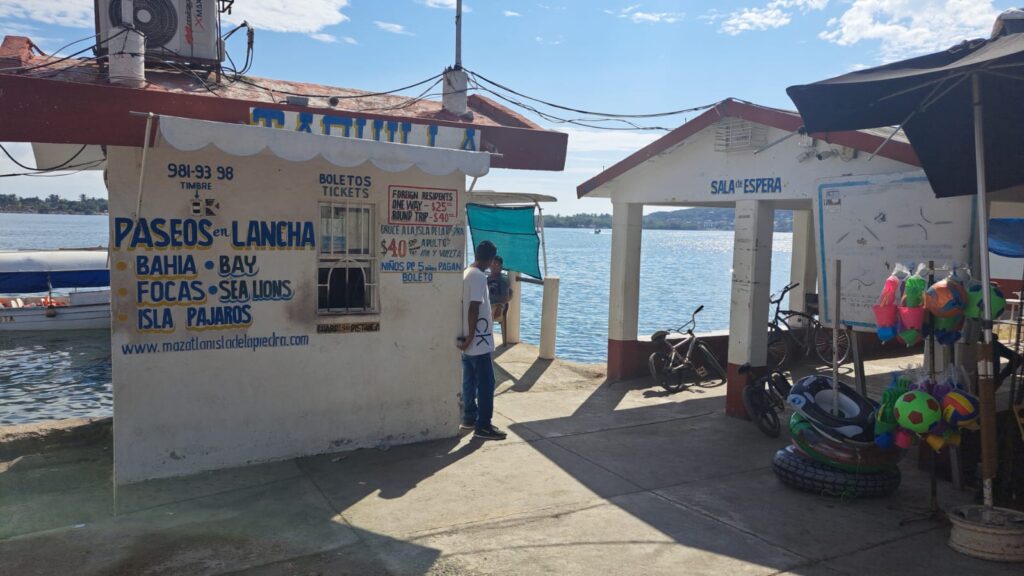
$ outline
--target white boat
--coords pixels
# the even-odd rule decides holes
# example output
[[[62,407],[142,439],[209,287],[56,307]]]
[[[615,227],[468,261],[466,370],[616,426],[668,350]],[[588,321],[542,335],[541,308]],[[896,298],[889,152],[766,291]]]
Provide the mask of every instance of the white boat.
[[[0,252],[0,332],[110,329],[110,299],[108,258],[106,249],[94,250],[41,250]]]

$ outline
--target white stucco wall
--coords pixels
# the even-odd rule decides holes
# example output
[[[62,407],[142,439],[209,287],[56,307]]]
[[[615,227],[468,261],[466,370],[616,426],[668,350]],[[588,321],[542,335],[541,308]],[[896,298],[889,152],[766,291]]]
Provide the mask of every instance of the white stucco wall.
[[[461,310],[461,271],[433,272],[431,282],[427,276],[405,276],[400,272],[380,272],[379,314],[350,316],[317,315],[317,270],[320,241],[319,202],[346,199],[321,183],[321,174],[363,177],[366,198],[351,201],[375,203],[377,223],[370,244],[381,257],[381,240],[438,240],[437,228],[425,233],[387,228],[389,185],[418,186],[457,191],[457,214],[463,214],[465,177],[457,173],[443,177],[428,176],[414,169],[393,175],[368,165],[344,170],[320,160],[294,164],[265,154],[245,158],[230,156],[213,149],[186,154],[160,145],[149,151],[140,217],[146,219],[208,220],[213,230],[226,230],[228,237],[214,236],[209,247],[146,248],[144,240],[131,249],[131,233],[116,247],[117,234],[135,214],[141,150],[133,148],[111,148],[108,152],[108,184],[111,220],[112,350],[114,401],[114,462],[116,482],[123,483],[317,453],[454,436],[458,427],[459,360],[453,343]],[[288,221],[313,226],[317,245],[286,248],[233,246],[233,222],[243,231],[250,221]],[[223,289],[211,294],[211,288],[229,281],[289,281],[291,297],[274,300],[222,303]],[[137,267],[139,255],[151,264],[156,256],[191,256],[198,268],[192,279],[156,280]],[[187,326],[195,309],[250,305],[251,325],[238,327]],[[156,282],[178,289],[185,282],[195,282],[205,302],[147,306],[138,300],[147,302]],[[236,341],[241,336],[283,338],[257,348],[175,351],[163,349],[196,347],[198,342]],[[258,273],[236,279],[220,275],[220,257],[240,257],[254,258]],[[169,309],[175,326],[163,331],[143,330],[142,309],[156,310],[159,318]],[[212,214],[195,217],[191,211],[195,192],[182,189],[182,182],[210,183],[210,189],[198,193],[205,206],[209,198]],[[174,177],[170,164],[211,166],[210,178]],[[456,225],[447,257],[461,266],[465,245],[464,229]],[[368,328],[378,324],[378,331],[318,334],[317,324]],[[233,168],[233,179],[217,179],[222,167]],[[409,264],[430,259],[419,255],[397,259]]]
[[[799,160],[809,148],[801,146],[802,138],[794,136],[756,155],[753,150],[721,152],[715,150],[715,126],[713,125],[695,134],[679,145],[645,162],[597,189],[591,195],[597,197],[612,197],[615,202],[655,204],[730,205],[736,201],[753,199],[779,201],[811,199],[816,192],[816,180],[853,174],[862,175],[905,172],[914,168],[903,163],[879,156],[869,161],[866,153],[858,152],[856,157],[845,162],[839,155],[819,160],[812,155]],[[714,193],[712,183],[737,182],[732,194]],[[768,127],[767,142],[771,143],[787,136],[788,132]],[[819,152],[842,149],[819,140],[814,149]],[[781,191],[775,191],[774,181],[781,178]],[[803,203],[798,203],[787,207],[800,207]]]

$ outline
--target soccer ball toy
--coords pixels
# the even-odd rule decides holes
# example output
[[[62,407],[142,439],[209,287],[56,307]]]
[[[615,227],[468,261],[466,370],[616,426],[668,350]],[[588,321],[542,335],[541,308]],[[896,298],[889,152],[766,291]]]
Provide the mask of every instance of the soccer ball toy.
[[[967,303],[967,294],[962,285],[957,282],[944,279],[937,282],[927,289],[925,296],[925,306],[932,315],[943,318],[956,317],[962,313]]]
[[[958,390],[954,390],[945,395],[942,401],[942,416],[943,420],[952,426],[961,427],[971,424],[979,415],[979,402],[974,396]]]
[[[971,284],[968,288],[968,296],[965,314],[968,318],[976,319],[981,318],[983,310],[982,295],[982,285],[979,281]],[[1006,299],[1003,292],[998,285],[993,283],[990,287],[990,301],[992,318],[995,319],[1000,317],[1006,306]]]
[[[896,400],[894,407],[894,414],[899,426],[912,432],[925,433],[941,419],[940,404],[930,394],[919,390],[914,390],[905,393]]]

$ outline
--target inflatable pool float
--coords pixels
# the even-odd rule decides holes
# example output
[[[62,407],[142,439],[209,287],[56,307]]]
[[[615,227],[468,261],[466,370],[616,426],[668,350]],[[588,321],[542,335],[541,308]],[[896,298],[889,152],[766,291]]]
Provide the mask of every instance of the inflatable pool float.
[[[896,447],[883,449],[875,445],[859,447],[836,441],[820,433],[799,413],[794,413],[790,420],[789,429],[793,442],[802,452],[815,461],[849,472],[877,472],[896,466],[904,452]]]
[[[787,399],[788,404],[822,434],[836,441],[861,446],[874,445],[874,433],[877,405],[859,394],[850,387],[840,382],[838,386],[838,406],[839,414],[832,414],[833,396],[832,379],[822,375],[813,375],[802,378],[794,384]]]
[[[872,497],[885,496],[892,493],[899,487],[901,480],[900,468],[894,466],[875,472],[858,473],[841,470],[810,459],[804,455],[795,447],[791,445],[777,451],[772,463],[773,470],[782,483],[797,489],[817,494],[845,498]]]

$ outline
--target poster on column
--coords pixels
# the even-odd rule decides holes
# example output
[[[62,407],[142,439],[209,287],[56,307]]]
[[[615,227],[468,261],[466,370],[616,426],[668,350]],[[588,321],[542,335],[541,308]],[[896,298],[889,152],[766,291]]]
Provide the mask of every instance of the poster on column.
[[[415,186],[393,185],[388,187],[386,223],[380,225],[379,259],[382,272],[400,273],[403,283],[432,283],[436,273],[462,272],[465,257],[464,246],[465,228],[458,220],[458,191],[454,189],[428,188]]]
[[[872,331],[876,329],[872,308],[879,298],[884,283],[898,262],[913,270],[919,263],[933,261],[936,268],[970,265],[973,241],[974,197],[936,198],[924,174],[915,172],[907,174],[845,177],[818,181],[815,203],[815,235],[818,252],[820,321],[827,326],[832,326],[836,293],[835,262],[841,260],[840,297],[840,321],[856,330]]]

